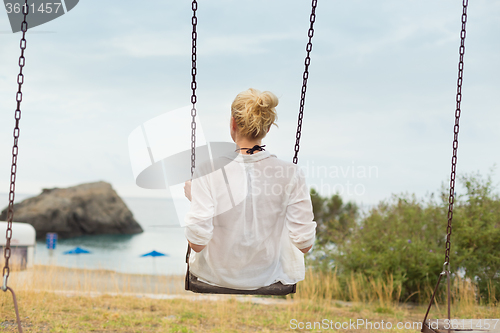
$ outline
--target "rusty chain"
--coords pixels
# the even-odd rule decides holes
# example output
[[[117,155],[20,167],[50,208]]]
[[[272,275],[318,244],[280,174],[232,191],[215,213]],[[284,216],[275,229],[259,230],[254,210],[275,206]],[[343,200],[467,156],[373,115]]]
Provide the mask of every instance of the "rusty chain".
[[[191,127],[191,175],[195,174],[194,173],[195,166],[196,132],[196,114],[197,112],[196,107],[197,97],[196,92],[197,84],[196,80],[197,68],[196,59],[197,61],[197,19],[196,12],[198,7],[197,0],[192,0],[192,9],[193,13],[192,20],[192,66],[191,73],[192,77],[191,88],[192,92],[191,99],[192,106],[191,113],[192,118]]]
[[[309,66],[311,61],[310,56],[312,49],[312,40],[314,33],[314,26],[316,15],[317,0],[312,0],[312,10],[310,16],[310,26],[308,31],[308,35],[309,39],[306,48],[307,53],[305,59],[304,63],[305,67],[303,75],[303,82],[301,91],[301,95],[299,111],[298,122],[296,136],[296,141],[294,149],[295,153],[293,159],[293,163],[296,164],[298,163],[298,155],[300,147],[300,143],[302,123],[306,95],[308,76],[309,78]]]
[[[29,10],[29,8],[26,0],[23,9],[24,19],[21,25],[22,37],[20,42],[21,54],[19,58],[19,62],[20,72],[17,77],[18,89],[16,95],[17,107],[15,111],[15,126],[13,134],[14,140],[12,151],[12,159],[9,194],[9,201],[7,217],[6,244],[4,251],[5,265],[3,268],[3,280],[2,290],[6,291],[8,278],[10,274],[9,262],[11,255],[10,245],[12,236],[12,224],[14,212],[15,185],[17,168],[18,142],[20,131],[19,126],[21,115],[21,104],[23,95],[22,92],[22,86],[24,82],[23,68],[25,64],[24,50],[26,49],[26,40],[25,36],[28,25],[26,20]]]
[[[464,65],[465,43],[466,32],[467,12],[468,0],[463,0],[463,4],[461,37],[461,43],[459,49],[459,56],[458,73],[457,86],[456,103],[455,118],[454,133],[452,162],[451,173],[449,199],[448,221],[445,256],[445,264],[447,264],[449,269],[449,259],[451,243],[452,224],[454,199],[455,199],[455,181],[458,145],[459,123],[461,111],[462,91],[463,71]]]
[[[20,131],[19,125],[21,117],[22,87],[24,80],[23,68],[25,65],[25,61],[24,52],[26,48],[26,33],[28,29],[27,16],[29,12],[28,0],[25,0],[22,12],[24,16],[21,25],[22,36],[20,43],[21,54],[19,58],[19,63],[20,71],[17,78],[18,88],[16,95],[17,106],[15,112],[15,127],[13,133],[14,141],[12,151],[12,160],[10,181],[9,194],[9,202],[7,216],[6,245],[4,251],[5,264],[2,271],[3,275],[3,283],[1,289],[5,292],[10,291],[12,295],[18,328],[18,332],[22,333],[23,332],[21,324],[16,296],[12,288],[7,286],[10,273],[10,268],[9,264],[11,253],[12,226],[14,214],[15,185],[17,170],[18,142]]]
[[[443,266],[443,270],[439,276],[438,280],[430,300],[423,322],[425,325],[426,320],[439,286],[442,276],[446,274],[448,279],[447,286],[448,320],[450,317],[450,296],[450,254],[452,229],[453,209],[455,198],[455,187],[456,171],[458,144],[459,122],[461,113],[462,89],[464,62],[466,30],[468,0],[462,0],[462,7],[463,9],[461,19],[462,24],[460,37],[461,41],[459,49],[459,56],[458,73],[456,98],[455,121],[454,128],[453,151],[451,169],[450,186],[448,206],[447,225],[447,234],[445,248],[445,260]]]

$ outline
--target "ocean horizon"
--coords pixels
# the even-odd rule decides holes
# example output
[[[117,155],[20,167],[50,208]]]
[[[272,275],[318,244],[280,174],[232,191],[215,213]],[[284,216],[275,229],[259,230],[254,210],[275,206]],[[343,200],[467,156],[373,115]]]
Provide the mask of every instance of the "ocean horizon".
[[[186,269],[185,258],[187,243],[184,234],[184,230],[178,222],[172,199],[164,198],[121,197],[145,232],[133,235],[90,235],[58,240],[56,249],[51,252],[47,249],[45,238],[37,240],[35,251],[34,263],[44,265],[54,265],[71,268],[96,269],[105,269],[123,273],[155,275],[173,275],[184,274]],[[91,252],[89,254],[67,255],[62,253],[79,246]],[[3,192],[0,196],[0,210],[6,208],[8,204],[8,194]],[[141,255],[152,251],[152,250],[166,254],[166,256],[156,257],[141,257]],[[17,203],[37,194],[16,194],[15,201]]]

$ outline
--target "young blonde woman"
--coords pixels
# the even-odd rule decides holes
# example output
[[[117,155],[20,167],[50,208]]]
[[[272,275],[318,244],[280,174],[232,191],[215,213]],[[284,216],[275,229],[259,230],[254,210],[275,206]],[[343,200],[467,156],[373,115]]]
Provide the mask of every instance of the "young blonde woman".
[[[186,182],[185,189],[186,196],[191,200],[190,210],[185,219],[186,226],[185,235],[191,247],[196,253],[190,257],[190,273],[211,284],[228,288],[252,290],[278,282],[292,284],[304,279],[305,272],[303,254],[310,250],[315,240],[316,223],[313,216],[311,199],[303,173],[295,164],[279,159],[264,148],[262,141],[272,126],[276,124],[278,99],[272,92],[250,89],[237,95],[231,106],[230,135],[236,144],[235,150],[214,161],[197,166],[192,182]],[[214,169],[214,165],[224,166]]]

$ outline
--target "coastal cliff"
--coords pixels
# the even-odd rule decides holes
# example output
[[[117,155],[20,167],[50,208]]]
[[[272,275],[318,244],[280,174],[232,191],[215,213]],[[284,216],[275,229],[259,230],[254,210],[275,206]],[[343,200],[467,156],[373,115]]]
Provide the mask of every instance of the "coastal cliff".
[[[109,183],[101,181],[100,182],[88,183],[66,188],[44,189],[40,195],[26,199],[14,205],[14,221],[30,223],[36,230],[38,238],[44,238],[47,232],[56,232],[62,238],[67,238],[85,235],[112,234],[136,234],[144,231],[134,218],[131,212]],[[7,220],[7,207],[0,213],[0,220]]]

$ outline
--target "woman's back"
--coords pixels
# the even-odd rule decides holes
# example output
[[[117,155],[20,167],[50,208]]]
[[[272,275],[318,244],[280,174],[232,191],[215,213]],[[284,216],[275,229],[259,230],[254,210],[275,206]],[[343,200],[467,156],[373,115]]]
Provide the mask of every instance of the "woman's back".
[[[313,220],[312,207],[309,192],[306,186],[303,173],[295,164],[283,161],[265,150],[251,155],[233,153],[215,160],[213,164],[200,165],[197,169],[192,184],[192,200],[190,213],[186,217],[186,236],[191,243],[207,246],[204,250],[192,256],[190,262],[191,273],[208,282],[225,287],[243,289],[254,289],[280,281],[286,284],[296,283],[304,278],[303,253],[299,250],[313,245],[316,225]]]

